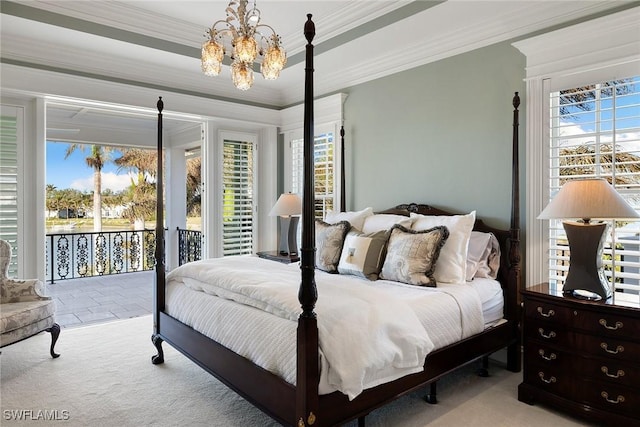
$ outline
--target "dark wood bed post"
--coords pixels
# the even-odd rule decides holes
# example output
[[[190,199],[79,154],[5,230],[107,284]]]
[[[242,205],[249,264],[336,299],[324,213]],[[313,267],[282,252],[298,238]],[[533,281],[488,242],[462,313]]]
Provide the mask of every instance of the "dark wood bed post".
[[[157,364],[164,363],[163,352],[161,345],[163,340],[159,337],[159,324],[160,312],[164,311],[165,303],[165,282],[164,247],[163,192],[163,118],[162,113],[164,106],[161,96],[157,102],[158,115],[157,134],[157,165],[156,198],[156,236],[155,259],[155,277],[154,296],[156,302],[153,313],[153,320],[154,324],[153,329],[152,341],[159,354],[152,356],[152,363]]]
[[[345,181],[346,183],[345,168],[346,170],[345,163],[345,140],[344,138],[345,134],[344,125],[342,125],[340,130],[341,144],[341,189],[340,212],[346,212],[346,186]]]
[[[314,136],[314,123],[313,46],[312,41],[315,35],[315,28],[311,14],[307,14],[307,20],[304,27],[304,34],[307,40],[306,52],[304,113],[304,176],[302,246],[301,251],[301,281],[298,296],[302,311],[298,321],[297,339],[296,417],[298,427],[310,426],[318,422],[319,397],[318,393],[319,379],[319,360],[317,318],[314,310],[317,299],[317,290],[315,280],[315,227],[314,164],[313,152]]]
[[[520,305],[521,273],[520,227],[519,166],[519,112],[520,98],[516,91],[512,103],[514,108],[513,115],[512,158],[512,200],[509,255],[509,283],[516,285],[517,291],[508,293],[509,302],[507,300],[505,317],[513,321],[516,328],[518,328],[520,323]],[[517,342],[507,347],[507,367],[510,371],[519,372],[521,368],[521,343],[518,338]]]

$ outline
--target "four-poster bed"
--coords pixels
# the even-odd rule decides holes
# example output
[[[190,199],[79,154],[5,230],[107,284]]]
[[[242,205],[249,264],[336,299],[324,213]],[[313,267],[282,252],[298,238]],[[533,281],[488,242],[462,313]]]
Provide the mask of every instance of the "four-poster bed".
[[[306,51],[304,117],[304,168],[303,223],[300,272],[301,280],[297,295],[299,317],[295,320],[277,320],[297,324],[293,358],[295,365],[293,381],[288,381],[246,357],[242,356],[183,321],[179,320],[172,295],[180,291],[172,284],[168,286],[163,263],[164,245],[162,239],[158,239],[156,250],[156,273],[153,342],[159,353],[151,358],[154,364],[164,363],[164,357],[161,343],[166,341],[197,364],[282,424],[299,426],[336,425],[355,419],[364,425],[364,417],[373,410],[394,399],[418,388],[431,385],[430,400],[435,402],[435,381],[446,373],[475,360],[481,359],[485,368],[488,354],[507,347],[507,368],[516,372],[520,370],[519,315],[520,267],[519,237],[518,144],[518,96],[514,97],[513,143],[513,165],[511,229],[507,231],[491,228],[479,220],[475,221],[474,230],[494,234],[500,245],[501,260],[497,279],[504,295],[504,319],[477,333],[473,333],[456,342],[448,342],[420,359],[420,370],[364,389],[350,397],[339,391],[318,391],[322,380],[323,359],[325,348],[321,348],[323,314],[322,308],[323,288],[319,292],[316,282],[316,242],[314,210],[313,157],[314,125],[313,104],[313,40],[315,29],[310,14],[303,30],[307,40]],[[158,103],[158,180],[157,235],[162,236],[163,213],[162,164],[162,99]],[[384,214],[405,215],[453,215],[448,212],[426,205],[406,204],[387,210]],[[238,310],[254,310],[236,302],[220,302],[222,310],[227,310],[229,304],[238,306]],[[256,263],[270,263],[255,257]],[[353,325],[344,324],[345,330]],[[197,286],[207,287],[198,281]],[[292,266],[278,266],[283,269]],[[263,313],[259,316],[271,316]]]

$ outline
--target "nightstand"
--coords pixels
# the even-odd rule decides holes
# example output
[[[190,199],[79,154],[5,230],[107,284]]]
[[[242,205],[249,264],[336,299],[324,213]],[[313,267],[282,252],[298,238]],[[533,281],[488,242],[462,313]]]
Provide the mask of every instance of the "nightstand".
[[[524,317],[523,322],[524,361],[523,381],[518,388],[518,399],[529,404],[541,402],[594,422],[610,425],[640,426],[640,304],[617,304],[610,302],[597,302],[581,300],[569,296],[565,296],[552,285],[545,283],[523,290]]]
[[[257,255],[262,258],[280,262],[283,263],[291,263],[299,261],[299,255],[291,255],[281,254],[277,251],[265,251],[263,252],[257,252]]]

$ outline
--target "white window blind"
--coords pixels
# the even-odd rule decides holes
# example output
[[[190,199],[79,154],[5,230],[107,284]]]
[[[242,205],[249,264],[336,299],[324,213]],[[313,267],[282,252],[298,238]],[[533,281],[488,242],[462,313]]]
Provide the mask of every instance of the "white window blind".
[[[253,221],[254,199],[254,144],[250,142],[229,140],[225,139],[223,145],[223,256],[252,254],[253,250]]]
[[[334,210],[335,199],[334,172],[335,159],[334,154],[334,136],[333,132],[329,132],[314,137],[314,179],[315,201],[315,214],[316,218],[320,219],[324,218],[327,211]],[[303,180],[304,176],[303,139],[296,139],[291,141],[292,163],[292,193],[303,195]]]
[[[549,187],[551,199],[568,179],[596,177],[606,178],[616,189],[636,210],[640,210],[640,76],[628,78],[550,93],[550,160]],[[604,252],[604,265],[606,274],[616,291],[615,297],[620,300],[629,299],[638,301],[640,291],[640,221],[616,221],[605,245]],[[561,285],[568,270],[569,260],[569,248],[561,220],[551,220],[549,227],[549,279]]]
[[[18,118],[14,115],[6,115],[4,114],[0,116],[0,238],[9,242],[13,249],[13,255],[9,269],[9,274],[14,277],[17,276],[17,263],[16,259],[18,236]]]

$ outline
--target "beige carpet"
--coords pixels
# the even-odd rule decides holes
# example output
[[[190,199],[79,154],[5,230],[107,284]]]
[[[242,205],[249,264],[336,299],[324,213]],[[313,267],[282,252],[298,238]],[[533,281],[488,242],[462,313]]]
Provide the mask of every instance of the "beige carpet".
[[[56,348],[62,357],[53,360],[48,355],[49,335],[45,333],[3,349],[0,357],[2,426],[24,425],[95,426],[262,426],[276,425],[270,419],[165,343],[165,364],[156,366],[149,361],[155,350],[150,340],[152,329],[151,315],[104,324],[63,330]],[[530,406],[517,401],[517,386],[522,376],[492,365],[490,378],[480,378],[474,375],[472,367],[463,368],[440,381],[438,392],[439,403],[431,406],[422,399],[423,392],[410,394],[367,416],[367,426],[577,426],[583,424],[539,406]],[[43,416],[52,416],[59,421],[42,422]],[[30,421],[17,421],[11,419],[21,415]]]

